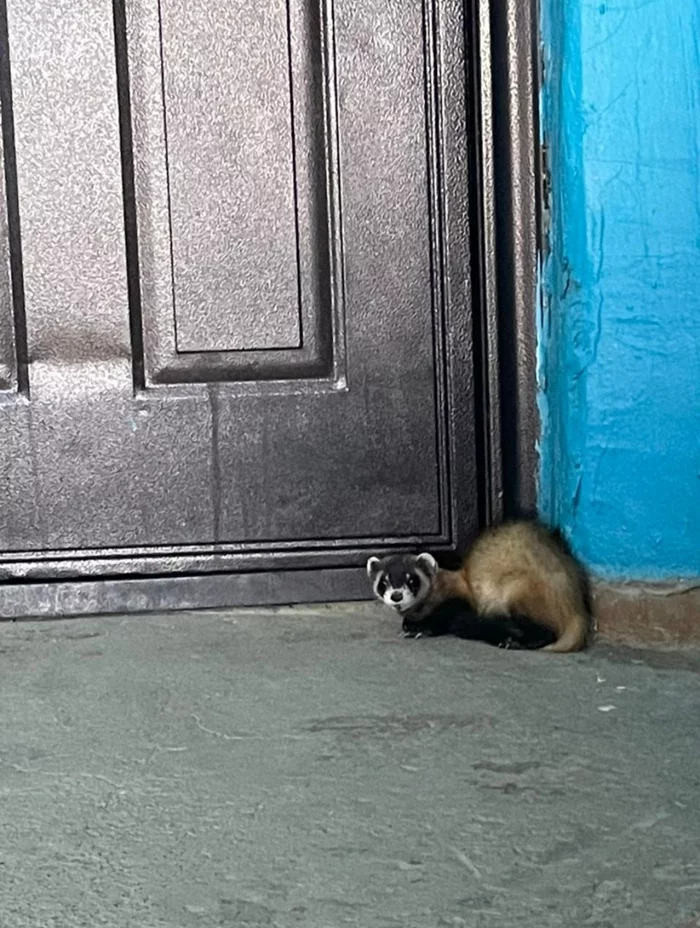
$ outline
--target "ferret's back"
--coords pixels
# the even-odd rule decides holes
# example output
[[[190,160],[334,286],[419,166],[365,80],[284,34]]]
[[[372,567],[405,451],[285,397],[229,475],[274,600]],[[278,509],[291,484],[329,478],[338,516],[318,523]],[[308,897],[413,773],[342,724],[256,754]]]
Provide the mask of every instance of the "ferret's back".
[[[564,575],[568,581],[578,585],[578,568],[574,561],[544,527],[534,522],[523,521],[506,523],[487,530],[478,539],[467,556],[465,566],[471,579],[488,573],[490,581],[500,583],[516,574],[545,575],[552,579],[557,575]]]

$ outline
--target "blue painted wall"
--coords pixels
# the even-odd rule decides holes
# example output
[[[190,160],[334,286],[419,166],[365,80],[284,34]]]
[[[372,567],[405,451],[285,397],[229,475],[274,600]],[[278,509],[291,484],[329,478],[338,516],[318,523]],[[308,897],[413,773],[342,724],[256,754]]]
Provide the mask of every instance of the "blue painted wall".
[[[542,102],[543,133],[550,150],[552,181],[551,250],[543,265],[539,322],[539,369],[541,436],[540,510],[545,519],[560,526],[584,562],[600,575],[622,578],[700,577],[700,0],[600,0],[542,0],[542,29],[545,54],[545,85]]]

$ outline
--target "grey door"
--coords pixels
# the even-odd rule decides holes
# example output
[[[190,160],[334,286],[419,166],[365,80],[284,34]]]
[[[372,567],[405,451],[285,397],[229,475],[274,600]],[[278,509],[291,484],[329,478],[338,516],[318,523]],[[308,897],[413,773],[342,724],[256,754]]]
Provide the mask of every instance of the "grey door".
[[[477,516],[475,403],[472,340],[464,27],[461,1],[448,0],[63,0],[7,0],[3,10],[2,105],[6,202],[0,294],[0,568],[5,578],[62,579],[356,568],[370,549],[419,544],[451,550],[474,530]]]

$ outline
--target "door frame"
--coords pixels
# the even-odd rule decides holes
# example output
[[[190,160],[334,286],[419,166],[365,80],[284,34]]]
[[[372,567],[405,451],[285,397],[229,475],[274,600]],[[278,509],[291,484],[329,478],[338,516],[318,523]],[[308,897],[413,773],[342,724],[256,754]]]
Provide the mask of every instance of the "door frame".
[[[536,401],[536,331],[537,279],[543,197],[538,126],[539,50],[536,0],[473,0],[467,19],[467,88],[474,87],[473,103],[464,93],[463,146],[469,163],[471,283],[474,312],[474,382],[476,426],[481,439],[476,486],[460,489],[479,494],[481,526],[515,514],[534,514],[536,506],[538,415]],[[196,555],[179,559],[184,569],[174,574],[156,561],[146,577],[136,559],[129,569],[129,558],[120,559],[120,576],[110,571],[109,560],[95,558],[89,571],[81,559],[82,579],[74,579],[78,564],[69,557],[39,565],[28,562],[5,573],[0,600],[0,618],[47,617],[367,599],[368,589],[363,562],[368,553],[334,546],[324,551],[324,568],[314,568],[314,551],[238,556]],[[9,211],[16,207],[11,102],[3,98],[6,184]],[[8,87],[9,72],[0,76]]]
[[[484,210],[487,236],[492,236],[494,263],[485,269],[492,282],[485,309],[486,323],[483,340],[490,360],[488,367],[488,433],[494,436],[487,469],[494,486],[490,493],[492,517],[485,520],[487,524],[505,516],[536,516],[539,461],[537,446],[541,429],[537,401],[537,340],[536,321],[540,256],[545,252],[547,203],[545,150],[540,141],[539,96],[542,80],[538,0],[477,0],[478,25],[481,125],[491,127],[491,133],[484,131],[481,161],[488,178],[484,188],[489,204]]]

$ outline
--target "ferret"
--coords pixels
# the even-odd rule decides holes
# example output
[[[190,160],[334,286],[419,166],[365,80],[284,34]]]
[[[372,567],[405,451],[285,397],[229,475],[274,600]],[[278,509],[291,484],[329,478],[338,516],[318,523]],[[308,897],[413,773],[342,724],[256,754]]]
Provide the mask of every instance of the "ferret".
[[[590,624],[585,577],[581,568],[559,539],[538,522],[514,521],[491,528],[480,535],[457,570],[441,569],[432,554],[394,555],[383,558],[369,557],[367,571],[376,597],[403,616],[403,631],[409,636],[452,634],[506,648],[537,649],[560,653],[578,651],[586,646]]]

